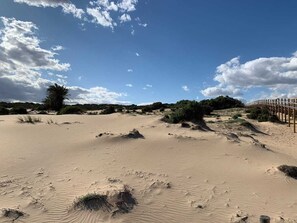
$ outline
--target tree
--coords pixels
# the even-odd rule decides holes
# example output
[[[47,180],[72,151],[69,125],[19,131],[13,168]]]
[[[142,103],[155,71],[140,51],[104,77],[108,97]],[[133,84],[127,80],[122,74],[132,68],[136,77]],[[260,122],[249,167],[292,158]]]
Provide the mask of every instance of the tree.
[[[59,84],[53,84],[55,85],[50,85],[47,90],[47,96],[44,100],[44,103],[47,109],[51,109],[57,111],[58,111],[62,108],[64,104],[64,100],[67,99],[68,94],[68,90],[66,87],[58,85]]]

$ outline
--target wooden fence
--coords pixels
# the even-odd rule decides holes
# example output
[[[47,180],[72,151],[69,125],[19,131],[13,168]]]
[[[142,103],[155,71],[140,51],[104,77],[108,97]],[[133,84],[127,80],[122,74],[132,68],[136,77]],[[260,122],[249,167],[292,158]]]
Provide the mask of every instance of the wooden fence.
[[[297,100],[296,98],[292,99],[283,98],[279,98],[277,99],[271,99],[261,100],[255,101],[248,105],[249,106],[264,106],[268,108],[271,114],[276,115],[279,119],[281,121],[288,124],[289,127],[293,126],[294,133],[296,133],[296,126],[297,106]]]

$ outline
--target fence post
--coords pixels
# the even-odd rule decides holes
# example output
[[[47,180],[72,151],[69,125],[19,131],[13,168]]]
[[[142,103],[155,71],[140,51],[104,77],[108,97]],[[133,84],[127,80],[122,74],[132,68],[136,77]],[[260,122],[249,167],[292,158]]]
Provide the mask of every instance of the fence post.
[[[289,128],[291,125],[291,107],[290,109],[291,103],[289,102],[291,102],[289,98],[288,100],[288,124]]]
[[[283,98],[281,98],[281,105],[280,103],[281,109],[281,119],[282,123],[284,121],[284,117],[283,114],[284,116],[283,109]]]
[[[294,129],[294,133],[296,133],[296,99],[294,99],[293,112],[293,117]]]
[[[284,109],[285,119],[285,123],[287,123],[287,100],[285,97],[284,102]]]

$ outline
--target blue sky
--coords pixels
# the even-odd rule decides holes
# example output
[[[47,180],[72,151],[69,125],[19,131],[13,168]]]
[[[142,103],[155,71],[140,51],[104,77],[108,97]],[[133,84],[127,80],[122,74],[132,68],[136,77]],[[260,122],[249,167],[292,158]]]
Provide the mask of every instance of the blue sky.
[[[192,99],[199,100],[220,95],[228,95],[246,100],[273,97],[293,97],[297,95],[297,1],[293,0],[278,1],[274,0],[252,0],[246,1],[230,0],[226,1],[218,0],[189,0],[185,1],[169,0],[94,0],[90,1],[74,0],[0,0],[0,100],[11,101],[41,101],[44,96],[46,87],[55,82],[68,86],[71,94],[70,103],[133,103],[137,104],[157,101],[172,102],[183,99]]]

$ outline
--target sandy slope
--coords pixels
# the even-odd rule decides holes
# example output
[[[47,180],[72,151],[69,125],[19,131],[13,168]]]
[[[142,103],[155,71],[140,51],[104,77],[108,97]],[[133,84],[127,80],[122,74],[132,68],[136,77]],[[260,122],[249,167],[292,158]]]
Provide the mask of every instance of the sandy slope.
[[[169,125],[159,121],[160,116],[141,116],[115,114],[103,116],[40,116],[43,122],[35,125],[17,123],[17,116],[0,116],[0,208],[14,208],[25,212],[26,216],[14,221],[31,223],[60,222],[138,222],[177,222],[236,222],[236,214],[249,217],[246,222],[258,222],[259,216],[263,214],[271,216],[273,222],[296,222],[292,219],[297,219],[297,181],[286,177],[275,168],[279,165],[284,164],[297,165],[297,138],[287,126],[268,123],[261,124],[255,123],[260,130],[267,134],[255,134],[249,131],[245,132],[266,145],[267,150],[254,142],[250,137],[243,136],[229,140],[222,133],[229,133],[233,130],[223,128],[217,122],[209,125],[215,132],[203,132],[182,128],[178,125]],[[94,192],[103,193],[125,183],[135,190],[131,191],[139,204],[129,213],[111,217],[110,213],[73,210],[72,205],[77,197]],[[127,139],[118,136],[122,133],[127,133],[134,128],[138,129],[145,139]],[[115,134],[95,138],[98,134],[104,132]],[[12,222],[10,218],[1,217],[0,222]],[[59,124],[46,124],[51,119]]]

